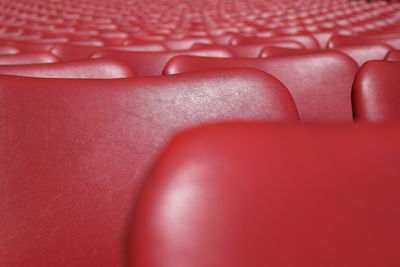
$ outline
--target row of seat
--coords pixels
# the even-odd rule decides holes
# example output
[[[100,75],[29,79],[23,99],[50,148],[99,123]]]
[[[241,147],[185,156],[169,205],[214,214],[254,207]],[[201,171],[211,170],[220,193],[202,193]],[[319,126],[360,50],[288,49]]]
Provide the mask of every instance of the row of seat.
[[[110,0],[104,1],[82,0],[0,0],[0,266],[15,267],[84,267],[231,266],[319,266],[323,265],[358,266],[398,266],[397,193],[398,125],[362,125],[366,122],[398,122],[400,113],[397,85],[400,80],[400,62],[399,3],[334,0],[153,0]],[[217,124],[195,129],[204,124]]]

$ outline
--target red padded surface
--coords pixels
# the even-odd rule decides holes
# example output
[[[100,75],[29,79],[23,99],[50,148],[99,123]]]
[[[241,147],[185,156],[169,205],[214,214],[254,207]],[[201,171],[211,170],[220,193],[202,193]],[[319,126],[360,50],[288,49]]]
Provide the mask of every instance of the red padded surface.
[[[51,63],[58,62],[59,61],[57,57],[50,53],[46,52],[31,52],[29,53],[23,53],[7,55],[0,55],[0,65],[6,65],[27,64],[34,64],[47,63]]]
[[[233,57],[234,55],[228,50],[219,48],[213,49],[206,49],[188,50],[183,51],[163,52],[132,52],[128,51],[106,50],[98,50],[90,57],[95,58],[112,58],[123,61],[129,65],[133,69],[137,75],[142,76],[152,76],[161,75],[165,65],[169,60],[175,56],[180,55],[193,55],[200,56],[223,57]]]
[[[139,200],[131,232],[130,267],[212,267],[273,266],[280,267],[303,266],[317,267],[326,266],[398,266],[400,262],[400,233],[399,186],[400,126],[343,125],[321,126],[282,126],[262,124],[228,124],[205,127],[180,134],[165,151],[153,169]]]
[[[365,121],[378,122],[393,121],[400,122],[400,107],[399,103],[400,95],[399,87],[400,83],[400,62],[378,61],[370,61],[363,66],[358,73],[354,83],[353,96],[353,106],[355,119]]]
[[[90,60],[44,64],[18,65],[10,65],[0,66],[0,74],[45,78],[94,78],[101,79],[122,78],[126,78],[135,76],[134,72],[124,63],[113,59],[92,59]]]
[[[260,71],[248,69],[205,72],[152,78],[117,79],[111,80],[42,79],[11,76],[0,76],[0,108],[1,124],[0,139],[1,177],[0,198],[2,217],[0,221],[0,266],[16,267],[91,266],[103,267],[120,266],[125,256],[125,233],[128,215],[146,173],[154,158],[171,136],[183,129],[208,122],[232,120],[285,121],[298,121],[298,115],[292,99],[286,88],[274,78]]]
[[[358,68],[357,64],[350,58],[342,53],[333,51],[320,52],[286,56],[257,59],[229,58],[214,58],[183,56],[178,56],[172,59],[166,66],[164,70],[164,74],[170,74],[195,71],[236,67],[251,67],[259,69],[271,74],[286,85],[293,97],[299,112],[300,117],[302,121],[311,122],[344,121],[352,121],[351,98],[351,90],[354,78]]]
[[[392,49],[393,50],[390,50],[387,54],[385,58],[385,60],[392,61],[400,61],[400,50],[396,50]]]
[[[358,64],[360,66],[361,66],[366,62],[372,60],[383,60],[391,48],[390,46],[382,44],[364,44],[366,45],[350,46],[343,46],[335,47],[334,49],[342,52],[353,58]]]

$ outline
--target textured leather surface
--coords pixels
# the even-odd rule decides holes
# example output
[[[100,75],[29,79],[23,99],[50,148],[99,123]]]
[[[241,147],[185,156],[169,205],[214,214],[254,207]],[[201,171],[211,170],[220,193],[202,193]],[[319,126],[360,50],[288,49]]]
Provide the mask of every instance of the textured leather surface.
[[[276,42],[271,42],[259,44],[236,45],[234,46],[220,45],[216,45],[197,43],[192,46],[193,49],[206,48],[222,48],[230,50],[234,54],[238,57],[259,57],[261,50],[265,47],[272,47],[295,48],[305,48],[302,44],[296,41],[278,41]]]
[[[400,61],[400,50],[397,50],[393,49],[391,50],[390,50],[387,54],[385,58],[385,60],[390,61]]]
[[[301,120],[307,122],[352,121],[351,98],[351,90],[354,78],[358,68],[357,64],[351,58],[340,52],[333,51],[313,53],[257,59],[227,58],[214,58],[183,56],[178,56],[172,59],[166,66],[164,70],[164,74],[170,74],[195,71],[236,67],[251,67],[259,69],[271,74],[286,85],[293,97],[299,112]]]
[[[298,121],[297,110],[287,89],[276,79],[260,71],[248,69],[205,72],[150,78],[119,79],[107,80],[46,79],[9,76],[0,76],[0,141],[1,177],[0,198],[2,218],[0,222],[0,266],[49,267],[95,266],[99,267],[120,266],[126,254],[125,247],[127,221],[145,174],[160,150],[172,135],[181,130],[204,123],[229,120],[284,121]]]
[[[305,34],[303,35],[296,35],[280,36],[276,36],[268,38],[254,37],[241,37],[239,36],[232,39],[231,42],[232,45],[247,44],[263,43],[267,43],[271,41],[296,41],[302,44],[305,48],[312,49],[318,49],[319,45],[316,39],[310,34]]]
[[[28,53],[23,53],[8,55],[0,55],[0,65],[6,65],[27,64],[34,64],[47,63],[51,63],[58,62],[59,61],[57,57],[50,53],[46,52],[30,52]]]
[[[400,94],[399,88],[400,82],[400,62],[380,61],[369,61],[360,70],[357,75],[354,83],[353,96],[353,103],[354,115],[356,120],[365,121],[376,122],[393,121],[400,122],[400,108],[399,104]]]
[[[226,266],[237,267],[250,266],[254,267],[271,266],[281,267],[300,266],[320,267],[325,266],[397,266],[400,262],[400,233],[399,186],[400,126],[372,125],[291,126],[287,127],[263,124],[229,124],[205,127],[187,132],[178,136],[166,150],[154,167],[139,200],[131,231],[130,267],[215,267]]]
[[[90,60],[44,64],[16,65],[10,65],[0,66],[0,74],[45,78],[94,78],[101,79],[122,78],[126,78],[135,76],[133,71],[124,63],[113,59],[90,59]]]
[[[372,60],[383,60],[391,48],[390,46],[383,44],[364,44],[366,45],[348,46],[343,46],[335,47],[334,49],[338,51],[342,52],[346,54],[352,58],[357,62],[359,66],[361,66],[366,62]]]
[[[309,53],[318,52],[318,50],[306,49],[287,48],[277,47],[264,47],[260,53],[259,57],[263,58],[267,57],[280,56],[291,55]]]
[[[20,50],[18,48],[11,46],[7,46],[3,45],[1,46],[0,47],[0,55],[10,55],[20,53]]]
[[[180,55],[210,56],[211,57],[231,57],[235,56],[228,50],[222,49],[221,48],[215,49],[206,49],[189,50],[181,51],[159,52],[135,52],[125,51],[103,50],[98,50],[90,57],[95,58],[111,58],[115,59],[120,60],[128,64],[134,71],[138,76],[152,76],[161,75],[165,65],[169,60],[175,56]]]

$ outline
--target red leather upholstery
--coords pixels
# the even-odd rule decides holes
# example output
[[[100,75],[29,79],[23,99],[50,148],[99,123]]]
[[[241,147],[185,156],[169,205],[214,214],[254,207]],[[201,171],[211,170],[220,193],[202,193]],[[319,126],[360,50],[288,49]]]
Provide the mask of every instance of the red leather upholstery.
[[[166,66],[164,70],[164,74],[170,74],[195,71],[236,67],[251,67],[259,69],[271,74],[286,85],[293,97],[299,112],[301,120],[307,122],[352,121],[351,98],[351,90],[354,78],[358,68],[357,64],[350,58],[342,53],[333,51],[312,53],[258,59],[224,58],[208,58],[202,57],[180,56],[173,58]]]
[[[222,49],[200,49],[196,50],[175,51],[167,52],[134,52],[128,51],[106,50],[99,50],[95,52],[92,56],[92,58],[112,58],[123,61],[129,65],[134,71],[137,75],[142,76],[150,76],[161,75],[165,65],[169,60],[175,56],[180,55],[212,56],[213,57],[231,57],[235,56],[228,50]]]
[[[108,80],[46,79],[9,76],[0,76],[0,113],[2,117],[0,140],[1,176],[0,199],[2,215],[0,222],[0,266],[15,267],[46,267],[95,266],[100,267],[121,266],[126,253],[125,246],[127,219],[144,177],[159,151],[173,134],[181,130],[204,123],[228,120],[298,121],[297,110],[287,89],[276,79],[260,71],[248,69],[236,69],[169,76]]]
[[[0,55],[0,65],[7,65],[26,64],[33,64],[46,63],[50,63],[59,62],[58,58],[50,53],[46,52],[32,52],[28,53],[23,53],[7,55]]]
[[[278,56],[293,55],[307,53],[319,52],[317,51],[319,50],[304,49],[288,48],[276,47],[271,46],[271,47],[264,47],[260,53],[259,57],[263,57],[261,58],[268,57]]]
[[[400,50],[396,50],[392,49],[393,50],[390,50],[387,54],[385,58],[385,60],[390,61],[400,61]]]
[[[274,266],[278,267],[301,266],[397,266],[400,261],[400,232],[399,187],[400,127],[384,125],[328,126],[290,126],[259,124],[225,124],[205,127],[180,134],[165,151],[151,173],[139,200],[139,204],[132,222],[130,267],[165,267]]]
[[[304,35],[298,35],[278,36],[270,38],[250,37],[243,37],[239,36],[232,39],[231,42],[232,45],[249,44],[264,43],[280,41],[296,41],[302,44],[305,48],[314,49],[318,49],[319,45],[317,41],[312,35],[306,34]]]
[[[351,57],[357,62],[359,66],[361,66],[366,62],[372,60],[383,60],[391,48],[390,46],[382,44],[364,44],[366,45],[348,46],[340,46],[335,48],[335,50],[340,51],[346,54]]]
[[[20,50],[18,48],[11,46],[0,46],[0,55],[10,55],[20,53]]]
[[[0,74],[45,78],[94,78],[101,79],[122,78],[126,78],[135,76],[134,72],[124,63],[113,59],[93,59],[89,60],[46,64],[15,65],[8,65],[0,66]]]
[[[305,47],[300,43],[295,41],[282,41],[278,42],[270,42],[267,44],[256,44],[238,45],[234,46],[220,45],[216,45],[197,43],[192,46],[193,49],[206,48],[222,48],[230,50],[230,51],[238,57],[259,57],[261,50],[265,47],[275,47],[292,48],[296,48],[300,49]]]
[[[353,103],[354,115],[356,120],[375,122],[393,121],[400,122],[400,107],[398,101],[400,98],[399,83],[400,85],[400,62],[378,61],[369,61],[360,70],[357,75],[354,83],[353,96]]]

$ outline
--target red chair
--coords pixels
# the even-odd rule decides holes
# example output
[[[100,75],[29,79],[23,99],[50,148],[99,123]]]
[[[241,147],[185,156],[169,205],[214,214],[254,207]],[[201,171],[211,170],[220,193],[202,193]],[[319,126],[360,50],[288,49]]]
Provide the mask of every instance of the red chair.
[[[399,190],[400,127],[387,125],[380,126],[362,125],[335,125],[322,127],[259,124],[226,124],[203,127],[178,135],[166,149],[154,167],[139,199],[137,208],[132,219],[130,254],[130,267],[174,267],[178,266],[211,267],[273,266],[278,267],[303,266],[317,267],[324,266],[397,266],[400,262],[400,229],[400,197]]]
[[[318,52],[318,50],[304,49],[288,48],[269,46],[271,47],[266,47],[261,50],[259,57],[263,58],[268,57],[280,56],[291,55],[301,54],[308,53],[313,53]]]
[[[61,79],[46,79],[9,76],[0,76],[0,113],[2,117],[0,137],[1,151],[0,201],[2,213],[0,223],[1,235],[0,266],[15,267],[47,267],[94,266],[98,267],[121,266],[126,253],[125,244],[129,215],[149,167],[171,136],[181,130],[205,123],[230,120],[244,120],[298,122],[298,114],[292,99],[286,88],[272,76],[256,70],[238,69],[167,76],[109,80]]]
[[[57,57],[52,54],[48,52],[32,52],[28,53],[23,53],[7,55],[0,55],[0,65],[8,65],[27,64],[31,64],[52,63],[57,62],[59,61]]]
[[[294,41],[281,41],[279,42],[270,42],[267,44],[257,44],[239,45],[233,46],[223,45],[219,45],[205,44],[197,43],[192,46],[192,49],[209,48],[221,48],[230,50],[234,54],[238,57],[253,57],[257,58],[260,54],[262,49],[268,47],[273,47],[292,48],[301,49],[305,47],[301,43]]]
[[[397,50],[393,49],[391,50],[390,50],[387,54],[385,58],[385,60],[390,61],[400,61],[400,50]]]
[[[346,46],[342,46],[336,47],[333,49],[342,52],[346,54],[352,58],[357,62],[359,66],[361,66],[366,62],[372,60],[383,60],[391,48],[390,46],[383,44],[364,44],[366,45]]]
[[[20,50],[18,48],[11,46],[0,46],[0,55],[9,55],[16,54],[20,53]]]
[[[12,75],[45,78],[85,78],[100,79],[123,78],[127,78],[135,76],[134,72],[124,63],[113,59],[90,59],[90,60],[44,64],[16,65],[0,65],[0,75]]]
[[[308,34],[303,34],[305,35],[294,35],[280,36],[276,36],[268,38],[254,37],[248,37],[238,36],[232,39],[231,42],[232,45],[254,44],[259,44],[263,43],[268,44],[268,42],[285,41],[295,41],[301,43],[305,48],[312,49],[318,49],[319,45],[317,41],[312,35]]]
[[[307,122],[327,122],[331,121],[351,122],[353,119],[351,103],[351,90],[355,75],[358,69],[357,65],[351,58],[340,52],[332,51],[284,56],[254,59],[252,58],[213,58],[186,56],[179,56],[172,59],[166,66],[164,70],[164,74],[173,74],[177,73],[216,69],[239,67],[251,67],[259,69],[271,74],[285,84],[292,95],[298,109],[301,120]]]
[[[142,52],[120,51],[114,50],[105,49],[101,50],[97,50],[91,57],[94,58],[113,58],[124,62],[128,64],[134,71],[138,76],[152,76],[161,75],[163,69],[165,65],[169,60],[175,56],[180,55],[193,55],[200,56],[223,57],[231,57],[235,56],[228,50],[222,49],[209,49],[187,50],[180,51],[160,52]]]
[[[400,94],[399,88],[400,80],[400,62],[380,61],[370,61],[363,65],[357,75],[354,83],[353,96],[353,110],[355,119],[361,121],[380,122],[393,121],[400,122],[400,108],[399,104]]]

